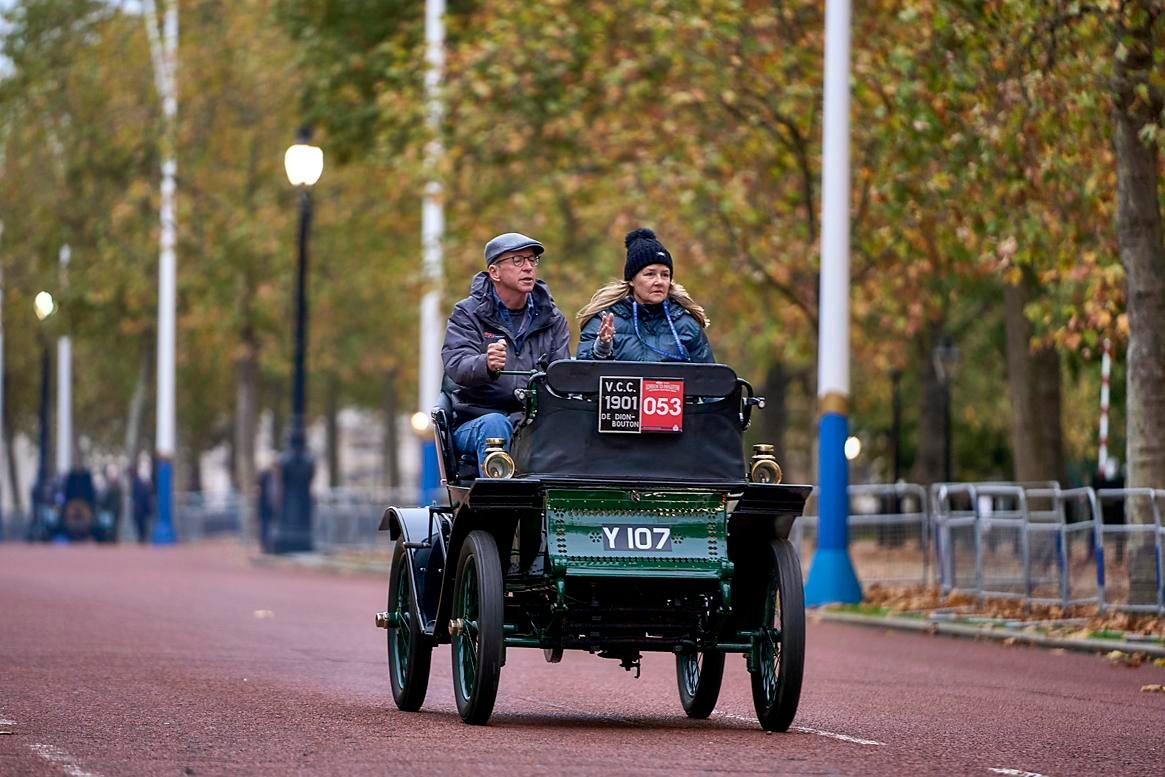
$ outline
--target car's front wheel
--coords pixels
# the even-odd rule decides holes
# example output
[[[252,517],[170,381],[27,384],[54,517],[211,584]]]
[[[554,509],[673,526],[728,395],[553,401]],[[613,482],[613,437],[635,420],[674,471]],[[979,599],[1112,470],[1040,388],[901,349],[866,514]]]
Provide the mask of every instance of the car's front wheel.
[[[481,529],[468,534],[460,550],[450,625],[454,693],[459,715],[468,724],[485,724],[491,716],[497,693],[504,646],[503,641],[503,582],[497,546],[492,535]]]
[[[797,711],[802,682],[805,646],[805,620],[804,597],[800,564],[792,544],[786,538],[772,541],[770,572],[751,664],[751,682],[754,705],[761,727],[767,731],[787,731]]]
[[[403,711],[416,711],[422,706],[427,690],[433,643],[416,618],[408,566],[410,561],[402,542],[398,542],[394,548],[388,597],[388,629],[387,633],[390,682],[395,703]]]

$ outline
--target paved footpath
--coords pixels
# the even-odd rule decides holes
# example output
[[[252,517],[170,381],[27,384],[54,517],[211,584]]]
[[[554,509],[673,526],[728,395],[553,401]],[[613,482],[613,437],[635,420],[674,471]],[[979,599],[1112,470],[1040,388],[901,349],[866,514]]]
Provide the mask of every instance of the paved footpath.
[[[436,650],[427,702],[419,714],[396,711],[388,688],[384,633],[372,627],[374,613],[385,608],[384,577],[332,575],[290,568],[254,566],[238,548],[218,546],[164,548],[8,545],[0,545],[0,776],[109,777],[140,775],[599,774],[675,775],[717,773],[890,775],[909,773],[975,775],[1165,775],[1165,693],[1142,693],[1142,685],[1165,683],[1165,669],[1146,665],[1133,670],[1093,656],[811,622],[805,690],[793,732],[767,735],[755,723],[743,660],[731,658],[717,710],[708,721],[689,721],[680,710],[671,657],[648,655],[639,681],[612,662],[569,651],[561,665],[544,664],[540,651],[510,650],[492,725],[466,727],[455,714],[446,647]]]

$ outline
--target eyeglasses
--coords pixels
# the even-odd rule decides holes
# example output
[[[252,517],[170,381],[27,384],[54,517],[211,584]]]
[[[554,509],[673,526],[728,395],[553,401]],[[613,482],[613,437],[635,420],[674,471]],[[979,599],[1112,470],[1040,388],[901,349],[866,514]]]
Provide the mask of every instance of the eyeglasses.
[[[529,255],[527,256],[513,256],[498,261],[503,262],[507,262],[518,268],[524,267],[528,262],[532,267],[536,267],[540,264],[541,257],[537,255]]]

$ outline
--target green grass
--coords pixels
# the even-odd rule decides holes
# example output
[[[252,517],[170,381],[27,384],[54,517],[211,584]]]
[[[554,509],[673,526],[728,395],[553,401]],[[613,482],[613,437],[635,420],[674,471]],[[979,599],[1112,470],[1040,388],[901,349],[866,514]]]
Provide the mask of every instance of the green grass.
[[[885,616],[891,613],[888,607],[877,605],[859,603],[861,604],[843,604],[833,605],[828,608],[832,611],[864,615]]]
[[[1089,631],[1089,638],[1093,639],[1116,640],[1123,640],[1125,635],[1122,631],[1106,630],[1102,630],[1098,631]]]

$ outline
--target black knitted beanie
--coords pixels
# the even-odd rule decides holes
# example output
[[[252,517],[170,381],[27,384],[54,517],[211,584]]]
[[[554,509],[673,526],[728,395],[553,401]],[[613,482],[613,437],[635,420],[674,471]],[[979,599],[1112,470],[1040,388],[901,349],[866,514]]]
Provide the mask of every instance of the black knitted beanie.
[[[631,231],[625,236],[625,243],[627,251],[624,273],[624,280],[629,281],[640,271],[645,267],[652,264],[663,264],[674,273],[672,257],[665,247],[658,241],[653,231],[646,228],[639,228]]]

